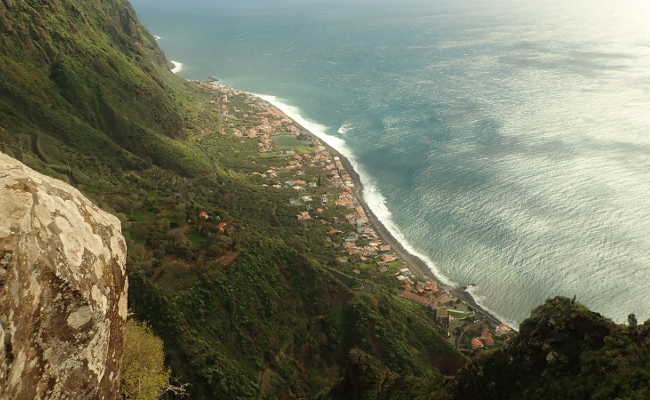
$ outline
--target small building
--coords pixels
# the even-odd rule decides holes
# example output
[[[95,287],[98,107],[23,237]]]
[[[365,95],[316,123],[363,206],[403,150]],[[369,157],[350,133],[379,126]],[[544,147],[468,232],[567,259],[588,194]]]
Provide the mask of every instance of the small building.
[[[359,238],[358,234],[357,234],[353,232],[351,233],[345,237],[345,241],[348,242],[356,242]]]
[[[313,219],[312,218],[308,211],[303,211],[305,212],[302,212],[297,215],[297,219],[301,221]]]
[[[476,337],[471,340],[471,346],[473,350],[479,350],[484,348],[484,345],[482,341],[477,337]]]
[[[436,317],[437,321],[440,325],[446,329],[448,329],[450,320],[449,315],[447,309],[443,308],[438,308],[436,313]]]
[[[485,345],[485,346],[489,347],[494,345],[495,343],[495,341],[491,332],[487,331],[483,331],[481,335],[481,339]]]
[[[227,227],[227,223],[225,222],[219,222],[221,223],[217,224],[217,228],[221,233],[225,233],[226,227]]]
[[[417,295],[409,291],[406,290],[402,292],[402,296],[410,300],[422,305],[426,307],[430,306],[433,300],[433,299],[420,296]]]
[[[498,337],[503,336],[509,334],[512,330],[508,325],[501,323],[503,324],[499,325],[496,329],[496,336]]]
[[[201,211],[200,213],[199,211],[198,217],[204,220],[208,220],[210,218],[208,213],[205,211]]]
[[[430,280],[425,283],[425,290],[427,291],[434,292],[434,293],[438,291],[438,284],[434,281],[433,281]]]

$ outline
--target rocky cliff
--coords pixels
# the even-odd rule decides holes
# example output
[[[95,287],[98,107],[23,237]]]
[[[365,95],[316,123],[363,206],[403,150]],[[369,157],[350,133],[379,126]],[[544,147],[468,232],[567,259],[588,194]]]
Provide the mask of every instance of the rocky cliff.
[[[116,399],[119,380],[124,328],[127,312],[126,247],[119,220],[95,206],[77,190],[62,182],[40,174],[0,152],[0,400],[39,399]]]

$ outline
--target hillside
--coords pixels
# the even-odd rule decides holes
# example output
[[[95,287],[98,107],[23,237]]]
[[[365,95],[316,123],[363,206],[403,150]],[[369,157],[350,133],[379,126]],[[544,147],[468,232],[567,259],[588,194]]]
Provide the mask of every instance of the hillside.
[[[519,335],[508,345],[490,354],[484,354],[459,375],[453,398],[457,400],[470,399],[522,399],[539,400],[546,399],[623,400],[650,399],[650,320],[639,326],[632,315],[628,326],[618,325],[570,299],[558,297],[550,300],[533,311],[529,319],[522,323]]]
[[[227,125],[223,114],[242,131],[259,123],[249,96],[234,94],[223,110],[214,106],[223,94],[174,77],[153,38],[139,23],[126,1],[88,1],[58,0],[45,2],[0,1],[0,20],[3,31],[0,42],[0,149],[41,172],[70,182],[103,208],[121,217],[129,250],[130,306],[137,316],[148,321],[165,341],[168,359],[178,381],[191,383],[192,398],[313,398],[337,385],[355,364],[350,362],[350,351],[362,351],[372,356],[379,367],[393,373],[434,381],[442,379],[438,367],[449,373],[463,364],[465,359],[444,339],[432,313],[395,295],[395,280],[369,272],[354,278],[348,269],[338,273],[340,251],[327,236],[328,227],[318,221],[299,221],[290,203],[291,190],[267,191],[253,173],[288,161],[280,157],[261,157],[255,142],[217,133]],[[312,151],[314,144],[304,141],[292,145],[299,151]],[[309,170],[305,179],[319,180],[318,170]],[[333,208],[331,218],[344,211]],[[198,217],[202,211],[210,218]]]
[[[120,217],[128,246],[129,302],[132,313],[149,324],[164,341],[167,358],[177,382],[190,384],[191,399],[434,399],[648,398],[648,323],[635,329],[619,326],[566,299],[556,299],[536,310],[514,339],[497,338],[497,348],[482,352],[454,378],[469,359],[451,344],[465,347],[488,328],[469,319],[452,341],[433,308],[419,304],[421,297],[405,294],[395,277],[405,265],[390,253],[349,255],[359,245],[369,246],[369,239],[356,234],[363,210],[355,209],[356,217],[341,203],[350,202],[344,168],[323,168],[335,154],[266,103],[247,94],[223,86],[183,80],[173,75],[154,38],[141,26],[129,4],[123,0],[0,0],[0,150],[40,172],[69,182],[104,209]],[[465,309],[456,315],[473,315]]]

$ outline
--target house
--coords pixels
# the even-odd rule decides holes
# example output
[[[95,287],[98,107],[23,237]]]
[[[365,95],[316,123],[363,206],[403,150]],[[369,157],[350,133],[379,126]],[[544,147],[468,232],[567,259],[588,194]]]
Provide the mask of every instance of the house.
[[[436,318],[438,322],[438,323],[446,329],[449,327],[449,315],[447,309],[443,308],[438,308],[436,314]]]
[[[199,211],[198,217],[204,220],[208,220],[210,218],[208,213],[205,211],[201,211],[200,213]]]
[[[312,218],[308,211],[303,211],[305,212],[302,212],[297,215],[297,219],[302,221],[307,220],[313,219]]]
[[[493,336],[490,331],[483,331],[481,335],[481,339],[485,345],[485,346],[489,347],[494,345],[495,343]]]
[[[509,334],[512,330],[510,327],[505,324],[500,324],[496,329],[496,336],[498,337],[503,336]]]
[[[359,237],[356,233],[352,232],[352,233],[345,237],[345,241],[349,243],[354,242],[356,242],[359,238]]]
[[[409,291],[404,291],[402,292],[402,296],[410,300],[422,305],[426,307],[430,306],[433,300],[433,299],[428,298],[417,295]]]
[[[383,252],[387,252],[392,250],[392,246],[388,244],[382,244],[379,249]]]
[[[479,350],[484,348],[484,344],[483,343],[479,338],[476,337],[471,340],[471,346],[473,350]]]
[[[434,292],[434,293],[438,291],[438,284],[435,282],[430,280],[425,283],[425,290],[430,292]]]
[[[225,233],[225,230],[227,226],[227,223],[225,222],[219,222],[221,223],[217,224],[217,228],[221,233]]]

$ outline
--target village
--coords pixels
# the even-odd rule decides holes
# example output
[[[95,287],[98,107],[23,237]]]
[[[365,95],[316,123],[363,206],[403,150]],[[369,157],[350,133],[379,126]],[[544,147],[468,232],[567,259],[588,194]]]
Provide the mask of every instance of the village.
[[[286,191],[292,194],[288,205],[296,210],[294,218],[304,223],[319,223],[324,225],[331,242],[341,253],[336,259],[339,270],[361,280],[375,274],[393,276],[399,289],[399,296],[430,310],[451,344],[468,353],[477,352],[495,346],[511,337],[513,332],[511,328],[480,315],[474,308],[460,299],[448,288],[440,287],[438,283],[413,269],[400,257],[397,251],[378,234],[371,221],[364,206],[358,199],[355,191],[356,185],[340,156],[274,106],[257,97],[215,82],[193,82],[216,92],[218,97],[210,102],[210,106],[219,109],[221,121],[217,134],[232,137],[243,142],[254,141],[260,160],[271,160],[263,170],[251,172],[251,176],[260,180],[261,186],[267,190]],[[236,104],[245,104],[246,111],[241,110]],[[243,119],[247,121],[245,126],[236,123]]]

